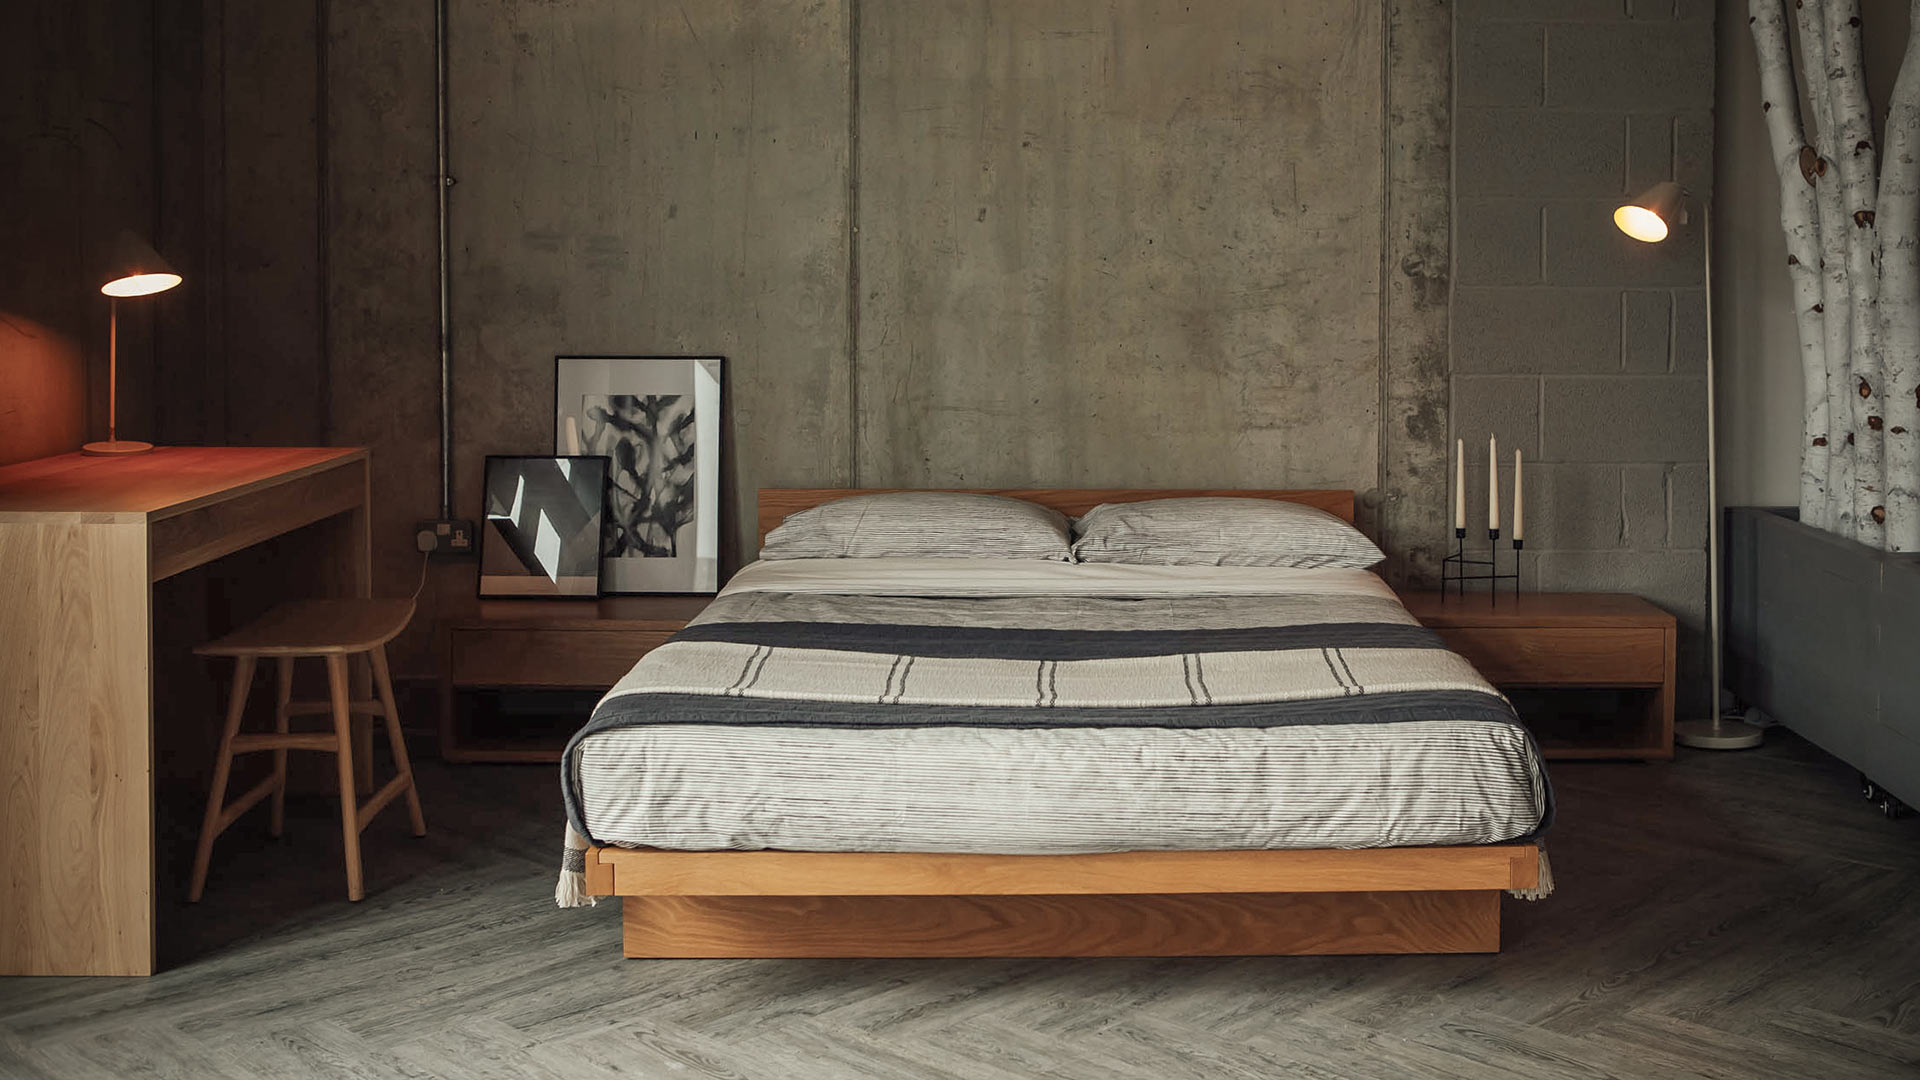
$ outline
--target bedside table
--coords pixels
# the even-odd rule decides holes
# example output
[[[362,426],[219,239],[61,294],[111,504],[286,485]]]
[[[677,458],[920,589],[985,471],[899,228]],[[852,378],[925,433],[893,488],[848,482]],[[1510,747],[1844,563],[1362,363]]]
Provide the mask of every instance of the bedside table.
[[[1422,624],[1437,631],[1449,647],[1466,657],[1489,681],[1504,690],[1614,692],[1631,701],[1616,702],[1596,734],[1591,723],[1571,738],[1562,731],[1564,716],[1545,701],[1553,695],[1530,695],[1521,712],[1548,759],[1672,758],[1676,640],[1676,618],[1647,601],[1627,594],[1542,593],[1501,594],[1491,603],[1485,593],[1443,597],[1437,592],[1405,592],[1400,599]]]
[[[712,602],[713,596],[607,596],[596,600],[481,600],[476,609],[440,620],[441,664],[439,741],[442,759],[454,762],[559,762],[563,748],[558,745],[473,743],[460,728],[456,713],[457,693],[464,689],[563,689],[605,691],[625,675],[642,656],[665,641]]]

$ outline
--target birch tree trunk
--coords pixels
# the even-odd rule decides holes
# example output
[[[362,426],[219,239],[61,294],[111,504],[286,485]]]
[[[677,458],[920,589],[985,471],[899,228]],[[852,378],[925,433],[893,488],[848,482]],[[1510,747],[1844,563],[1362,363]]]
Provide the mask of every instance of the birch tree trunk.
[[[1802,150],[1800,167],[1806,182],[1814,188],[1821,287],[1820,306],[1826,355],[1822,386],[1827,405],[1829,438],[1828,504],[1823,527],[1851,538],[1854,534],[1854,475],[1855,447],[1852,435],[1851,314],[1849,307],[1844,203],[1838,169],[1833,165],[1835,124],[1831,81],[1822,76],[1828,39],[1824,12],[1817,2],[1796,5],[1802,58],[1814,58],[1815,77],[1808,78],[1808,92],[1814,113],[1813,150]]]
[[[1784,0],[1749,0],[1749,23],[1759,61],[1763,108],[1780,191],[1781,223],[1788,253],[1787,268],[1793,293],[1804,380],[1804,412],[1800,500],[1802,520],[1821,528],[1833,529],[1829,458],[1833,441],[1830,424],[1827,350],[1823,323],[1816,202],[1811,175],[1802,170],[1806,158],[1813,156],[1804,139],[1797,88],[1793,72]]]
[[[1884,369],[1886,543],[1888,551],[1920,552],[1920,442],[1920,342],[1920,47],[1920,0],[1913,0],[1907,49],[1890,100],[1880,178],[1878,231],[1881,248],[1881,282],[1879,298]]]
[[[1836,154],[1847,222],[1845,232],[1851,344],[1850,359],[1854,483],[1853,492],[1854,536],[1877,549],[1884,548],[1883,461],[1883,423],[1881,413],[1882,362],[1877,304],[1880,284],[1875,224],[1877,205],[1877,160],[1864,77],[1858,0],[1825,0],[1827,42],[1825,79],[1831,87],[1829,106],[1835,116]]]

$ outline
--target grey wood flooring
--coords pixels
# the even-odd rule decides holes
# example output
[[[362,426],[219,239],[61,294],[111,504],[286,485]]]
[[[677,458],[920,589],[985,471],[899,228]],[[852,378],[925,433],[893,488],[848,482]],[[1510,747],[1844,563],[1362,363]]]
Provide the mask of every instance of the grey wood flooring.
[[[1544,903],[1507,902],[1507,950],[1502,956],[1124,961],[622,961],[615,905],[561,912],[549,899],[560,829],[556,784],[549,768],[421,766],[431,836],[409,839],[402,814],[387,813],[366,832],[368,899],[345,903],[331,805],[319,800],[292,805],[286,841],[267,844],[251,817],[222,839],[202,905],[178,901],[191,828],[169,825],[163,870],[166,971],[150,980],[0,979],[0,1074],[9,1077],[929,1077],[942,1078],[1101,1077],[1920,1077],[1920,821],[1886,822],[1858,797],[1851,770],[1780,730],[1761,751],[1720,755],[1686,752],[1672,765],[1568,764],[1554,768],[1562,816],[1549,842],[1560,893]]]

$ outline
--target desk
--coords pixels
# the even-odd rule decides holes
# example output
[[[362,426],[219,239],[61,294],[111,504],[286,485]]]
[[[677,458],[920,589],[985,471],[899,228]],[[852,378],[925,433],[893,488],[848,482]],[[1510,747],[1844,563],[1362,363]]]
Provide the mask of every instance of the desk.
[[[88,457],[75,453],[0,468],[0,814],[0,974],[148,975],[155,963],[151,584],[255,544],[318,523],[324,546],[312,579],[291,591],[296,595],[370,595],[367,451],[359,448],[165,448],[132,458]]]

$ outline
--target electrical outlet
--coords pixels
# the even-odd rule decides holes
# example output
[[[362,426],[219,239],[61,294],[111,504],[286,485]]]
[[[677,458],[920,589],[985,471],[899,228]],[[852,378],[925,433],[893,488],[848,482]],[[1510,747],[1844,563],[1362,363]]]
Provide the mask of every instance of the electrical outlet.
[[[418,550],[442,556],[453,557],[472,555],[475,549],[475,533],[473,521],[465,519],[436,519],[419,522],[416,527],[416,546]]]

